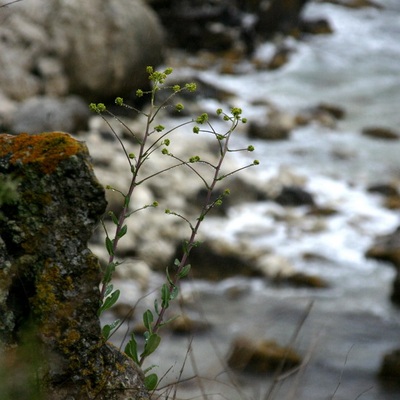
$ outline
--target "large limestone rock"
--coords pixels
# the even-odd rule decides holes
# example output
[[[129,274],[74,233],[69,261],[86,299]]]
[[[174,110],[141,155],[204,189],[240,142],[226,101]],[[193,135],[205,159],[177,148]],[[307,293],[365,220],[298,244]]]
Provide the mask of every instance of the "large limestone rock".
[[[145,67],[149,65],[157,65],[162,59],[163,31],[154,12],[140,0],[51,0],[25,0],[0,9],[0,87],[6,96],[19,101],[37,95],[61,96],[70,93],[78,94],[92,101],[99,99],[103,101],[108,97],[122,96],[130,91],[148,83]]]
[[[0,178],[12,176],[17,192],[1,204],[0,245],[0,385],[0,391],[5,398],[48,399],[145,399],[149,396],[144,388],[142,373],[126,355],[103,341],[98,317],[100,272],[98,260],[87,247],[87,242],[106,207],[104,191],[94,175],[86,146],[65,133],[54,132],[36,135],[0,135]],[[2,378],[5,369],[8,373]]]

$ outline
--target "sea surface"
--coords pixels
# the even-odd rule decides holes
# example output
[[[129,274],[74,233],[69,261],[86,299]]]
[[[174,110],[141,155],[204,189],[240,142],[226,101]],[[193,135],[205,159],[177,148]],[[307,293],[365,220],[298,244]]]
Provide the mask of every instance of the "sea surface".
[[[368,185],[379,183],[400,182],[400,141],[386,141],[363,136],[360,131],[367,126],[381,126],[400,132],[400,0],[379,0],[384,9],[368,8],[353,10],[330,4],[311,3],[304,12],[308,18],[327,18],[335,32],[330,35],[310,36],[300,41],[291,40],[289,44],[295,49],[288,64],[276,71],[260,71],[243,64],[243,73],[236,75],[223,75],[216,70],[200,71],[201,78],[236,94],[236,104],[249,119],[263,118],[263,108],[252,105],[258,101],[269,101],[286,110],[296,112],[323,103],[336,104],[346,111],[346,117],[333,129],[314,124],[296,129],[289,140],[278,142],[251,140],[257,151],[249,157],[238,155],[246,162],[258,157],[262,165],[252,170],[252,178],[266,183],[285,172],[300,176],[319,206],[334,208],[340,212],[322,222],[308,217],[302,208],[286,211],[270,201],[239,205],[230,210],[228,222],[210,218],[203,228],[212,237],[223,237],[233,243],[237,242],[255,250],[271,249],[299,271],[320,276],[330,284],[328,289],[299,289],[274,285],[263,279],[232,278],[218,283],[201,281],[184,283],[183,292],[193,297],[188,310],[191,316],[208,321],[212,327],[208,333],[195,335],[190,345],[187,336],[174,336],[168,333],[151,362],[158,365],[155,370],[160,376],[169,369],[162,385],[194,375],[204,377],[201,381],[190,379],[178,386],[177,398],[237,399],[356,400],[394,400],[400,398],[400,390],[382,385],[376,377],[384,354],[395,348],[400,348],[400,310],[388,301],[395,272],[392,266],[366,258],[365,253],[376,236],[392,232],[400,223],[399,212],[384,208],[381,196],[367,192]],[[276,381],[272,395],[268,392],[273,382],[272,377],[227,373],[224,363],[232,341],[236,336],[244,336],[253,340],[272,339],[282,344],[292,344],[308,361],[292,376]],[[256,50],[259,57],[270,53],[269,44],[263,44]],[[241,136],[237,141],[238,145],[249,141]],[[187,355],[184,373],[179,372]]]

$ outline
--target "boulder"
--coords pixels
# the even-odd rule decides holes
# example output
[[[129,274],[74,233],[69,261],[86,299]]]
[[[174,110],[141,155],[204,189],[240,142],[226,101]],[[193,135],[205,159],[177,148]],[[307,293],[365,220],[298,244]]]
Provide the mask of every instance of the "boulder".
[[[87,243],[106,208],[104,191],[94,175],[86,146],[65,133],[52,132],[36,135],[0,135],[0,177],[11,176],[16,183],[16,198],[1,205],[0,244],[0,331],[1,373],[7,368],[8,376],[1,389],[5,398],[36,398],[54,400],[71,398],[81,400],[90,398],[103,399],[149,399],[144,386],[142,373],[132,360],[111,345],[104,342],[97,313],[100,301],[99,287],[100,279],[100,268],[98,260],[87,247]]]
[[[202,49],[206,49],[210,51],[224,52],[232,50],[241,50],[243,55],[248,55],[252,53],[257,43],[271,37],[276,33],[294,33],[299,27],[301,12],[308,0],[277,0],[263,1],[259,0],[234,2],[230,0],[211,1],[197,0],[148,0],[158,14],[169,36],[169,43],[176,47],[181,47],[188,51],[196,52]]]
[[[67,132],[76,132],[82,130],[87,130],[90,113],[87,103],[77,96],[71,96],[61,99],[49,96],[38,96],[26,100],[21,103],[14,115],[13,120],[9,128],[12,133],[31,133],[50,132],[56,130]]]
[[[279,369],[284,371],[297,366],[301,363],[302,359],[300,355],[292,348],[280,345],[273,340],[262,340],[258,342],[254,342],[244,337],[238,337],[232,343],[227,363],[230,368],[244,372],[261,373],[272,373]]]
[[[298,206],[314,206],[315,204],[312,194],[311,194],[302,188],[297,186],[283,186],[281,191],[274,199],[275,202],[283,206],[297,207]]]
[[[0,42],[0,86],[5,96],[19,101],[38,95],[62,96],[71,93],[78,94],[92,101],[121,96],[139,87],[147,87],[148,77],[145,70],[146,65],[157,65],[162,61],[163,31],[154,12],[140,0],[87,0],[83,2],[78,0],[25,0],[1,9]]]
[[[385,355],[382,361],[379,373],[379,377],[384,381],[391,384],[400,385],[400,349],[395,349]]]
[[[368,257],[384,261],[389,262],[395,266],[397,272],[395,278],[393,282],[391,297],[392,302],[400,306],[400,226],[392,233],[387,235],[381,236],[376,239],[374,244],[367,250],[366,255]]]
[[[254,262],[252,262],[246,254],[241,254],[240,249],[235,249],[230,245],[213,241],[207,241],[192,249],[188,261],[192,266],[190,273],[195,278],[217,281],[236,276],[262,276]],[[171,259],[167,265],[173,265],[176,258],[181,259],[182,255],[182,245],[178,244],[175,254]],[[165,268],[164,264],[160,267]]]

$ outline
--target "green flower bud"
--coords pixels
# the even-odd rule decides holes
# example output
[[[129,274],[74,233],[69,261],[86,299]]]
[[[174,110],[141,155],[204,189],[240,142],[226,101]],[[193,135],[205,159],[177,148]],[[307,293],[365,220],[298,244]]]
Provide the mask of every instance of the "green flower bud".
[[[180,85],[174,85],[172,88],[172,89],[175,93],[181,90],[181,89]]]
[[[120,106],[124,105],[123,104],[123,98],[119,97],[118,96],[115,100],[115,104],[119,105]]]
[[[259,160],[254,160],[253,163],[253,165],[259,165],[260,164]]]
[[[251,152],[255,150],[254,146],[253,145],[249,145],[247,148],[248,151]]]
[[[169,67],[165,69],[164,72],[165,75],[169,75],[173,72],[173,68]]]
[[[166,128],[162,125],[157,125],[154,129],[156,130],[154,131],[161,132]]]
[[[193,127],[193,132],[196,134],[198,134],[200,130],[201,129],[197,126]]]
[[[179,103],[178,102],[175,106],[175,109],[179,112],[183,110],[184,108],[183,104]]]
[[[142,97],[144,93],[143,92],[141,89],[138,89],[136,92],[136,96],[138,97]]]
[[[185,86],[188,91],[192,92],[196,91],[197,87],[196,83],[192,82],[193,83],[186,83]]]
[[[162,154],[164,155],[168,155],[169,153],[168,149],[167,148],[163,148],[162,150]]]

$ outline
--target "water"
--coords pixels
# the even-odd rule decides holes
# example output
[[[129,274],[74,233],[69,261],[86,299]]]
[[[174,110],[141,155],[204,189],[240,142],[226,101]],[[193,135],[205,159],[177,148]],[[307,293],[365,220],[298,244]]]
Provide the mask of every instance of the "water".
[[[400,313],[388,300],[394,275],[393,267],[363,257],[376,235],[391,232],[399,223],[398,213],[383,208],[382,199],[365,191],[370,183],[400,181],[400,143],[366,138],[360,134],[362,127],[379,125],[398,130],[400,125],[400,23],[400,1],[384,0],[385,10],[367,9],[351,10],[328,4],[310,4],[306,11],[307,17],[327,17],[335,31],[334,35],[312,36],[300,43],[292,43],[296,50],[289,64],[277,71],[250,71],[238,76],[221,75],[214,71],[201,72],[202,77],[236,93],[237,103],[249,118],[261,118],[262,110],[250,104],[258,100],[271,100],[283,109],[296,111],[322,102],[337,104],[346,110],[346,117],[334,130],[313,125],[297,129],[290,140],[277,143],[253,141],[258,153],[250,157],[262,160],[262,166],[252,170],[252,178],[266,183],[284,168],[304,178],[306,189],[312,193],[320,206],[334,207],[339,213],[323,221],[307,216],[305,209],[286,211],[269,203],[244,204],[231,210],[229,221],[211,220],[206,222],[205,230],[219,237],[257,249],[270,249],[290,262],[297,270],[319,275],[331,285],[325,290],[279,288],[264,280],[235,278],[216,284],[205,282],[186,283],[183,288],[187,293],[197,290],[197,299],[189,308],[189,312],[209,321],[213,328],[210,333],[196,336],[192,344],[192,354],[196,362],[195,368],[188,360],[183,377],[189,377],[193,371],[206,378],[203,382],[208,399],[263,398],[272,378],[237,375],[230,381],[220,360],[226,356],[231,340],[239,334],[254,338],[273,338],[284,344],[289,342],[308,306],[313,305],[294,346],[310,360],[306,368],[286,381],[274,398],[305,400],[335,399],[392,400],[399,398],[400,393],[381,386],[376,377],[383,353],[400,346]],[[188,347],[188,338],[168,336],[154,362],[161,366],[158,372],[172,366],[167,382],[178,375]],[[200,397],[199,383],[190,381],[181,385],[178,398]],[[236,300],[228,296],[232,288],[242,294]],[[260,56],[268,50],[266,44],[258,50]],[[348,156],[338,159],[334,156],[338,151]],[[279,219],[273,218],[278,213],[291,217]],[[317,256],[310,261],[305,258],[305,253]]]

